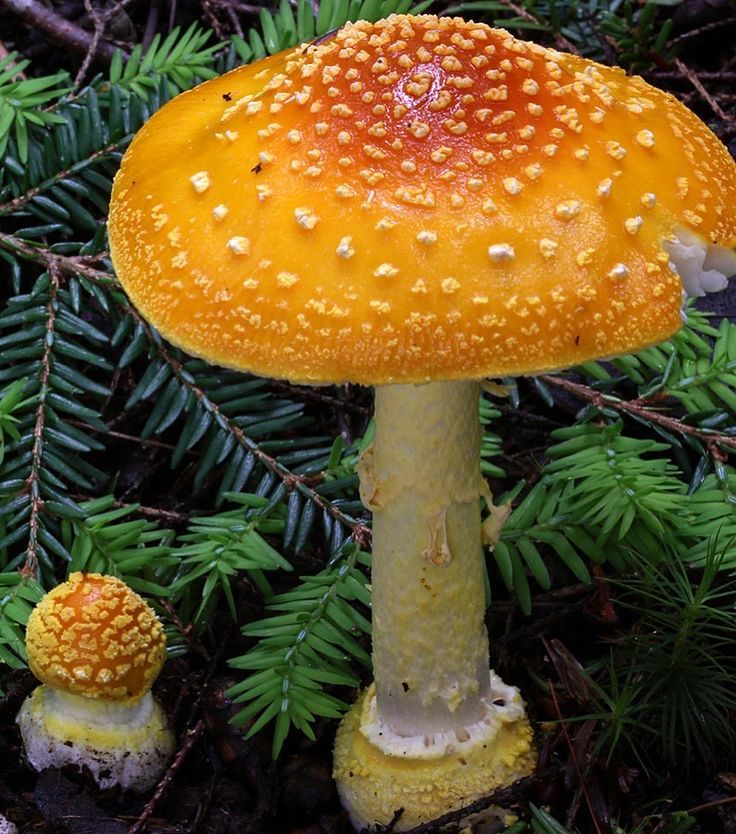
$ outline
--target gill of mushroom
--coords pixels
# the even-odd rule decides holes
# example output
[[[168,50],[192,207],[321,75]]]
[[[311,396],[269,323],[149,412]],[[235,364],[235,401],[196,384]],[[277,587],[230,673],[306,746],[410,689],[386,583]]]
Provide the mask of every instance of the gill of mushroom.
[[[162,334],[190,353],[227,366],[299,382],[376,384],[376,440],[361,464],[361,495],[374,513],[373,584],[375,681],[345,718],[336,740],[334,774],[355,826],[386,824],[402,809],[397,831],[432,819],[532,770],[531,732],[519,694],[489,672],[482,575],[478,413],[479,380],[487,376],[534,373],[635,350],[668,337],[680,327],[682,284],[713,290],[736,270],[736,167],[719,140],[677,100],[615,69],[518,40],[502,30],[459,19],[398,15],[376,23],[350,23],[319,44],[287,51],[205,83],[169,103],[144,126],[126,154],[113,189],[109,229],[114,268],[131,299]]]

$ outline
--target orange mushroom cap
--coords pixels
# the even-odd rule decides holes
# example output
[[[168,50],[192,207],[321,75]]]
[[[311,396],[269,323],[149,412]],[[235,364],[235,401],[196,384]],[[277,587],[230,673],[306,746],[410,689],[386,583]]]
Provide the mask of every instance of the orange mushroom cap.
[[[165,659],[165,637],[159,620],[146,602],[118,578],[92,573],[75,572],[64,582],[45,595],[33,611],[27,625],[26,644],[29,668],[39,680],[52,687],[90,698],[113,701],[124,701],[138,698],[147,692],[160,671]]]
[[[736,245],[736,165],[711,131],[675,98],[620,70],[515,39],[507,32],[473,22],[425,15],[350,24],[318,44],[290,50],[205,83],[170,102],[143,127],[126,154],[114,185],[108,232],[116,271],[131,299],[164,335],[191,353],[225,365],[299,381],[412,382],[532,372],[632,350],[668,338],[680,326],[681,286],[662,244],[684,225],[709,242]]]

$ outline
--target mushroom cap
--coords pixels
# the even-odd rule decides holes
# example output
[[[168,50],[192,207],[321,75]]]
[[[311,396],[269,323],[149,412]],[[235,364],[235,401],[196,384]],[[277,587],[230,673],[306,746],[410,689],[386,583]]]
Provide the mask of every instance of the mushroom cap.
[[[350,23],[326,40],[279,54],[207,82],[171,101],[147,122],[128,149],[114,183],[109,228],[113,265],[132,301],[164,336],[193,354],[224,365],[296,381],[415,382],[540,371],[636,349],[669,337],[680,326],[681,286],[662,244],[684,226],[709,243],[736,244],[736,164],[710,130],[675,98],[618,69],[515,39],[508,32],[460,19],[398,15],[376,23]]]
[[[120,579],[93,573],[75,572],[64,582],[45,595],[32,612],[27,625],[26,645],[29,667],[38,680],[52,687],[89,698],[113,701],[126,701],[139,698],[147,692],[160,671],[165,659],[165,638],[161,624],[149,605]]]

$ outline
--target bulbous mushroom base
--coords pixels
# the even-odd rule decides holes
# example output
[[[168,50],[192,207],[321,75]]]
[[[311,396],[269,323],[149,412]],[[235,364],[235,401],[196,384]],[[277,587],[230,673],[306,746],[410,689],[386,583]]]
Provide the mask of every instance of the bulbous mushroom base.
[[[97,784],[103,789],[116,786],[137,791],[146,791],[156,783],[174,753],[174,738],[161,707],[149,692],[135,702],[109,703],[66,693],[43,684],[36,688],[25,701],[17,718],[28,761],[38,771],[48,768],[72,765],[89,770]]]
[[[16,825],[0,813],[0,834],[18,834],[18,830]]]
[[[405,830],[466,806],[475,800],[530,774],[536,765],[536,755],[532,745],[532,731],[517,690],[504,684],[491,672],[492,699],[504,701],[500,707],[488,701],[486,718],[461,733],[454,743],[448,743],[446,738],[406,739],[397,736],[388,740],[386,731],[380,730],[380,748],[368,738],[376,738],[375,689],[373,685],[364,692],[343,719],[337,731],[334,756],[334,775],[343,806],[348,810],[353,826],[358,830],[378,823],[387,825],[400,808],[403,812],[394,830]],[[427,750],[426,756],[421,753],[420,746]],[[498,809],[499,817],[504,815],[503,809]],[[505,696],[498,699],[499,690]]]

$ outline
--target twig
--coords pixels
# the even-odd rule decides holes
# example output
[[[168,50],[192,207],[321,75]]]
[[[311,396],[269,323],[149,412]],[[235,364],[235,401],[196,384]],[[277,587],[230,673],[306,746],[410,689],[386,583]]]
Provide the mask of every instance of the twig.
[[[308,386],[297,385],[281,380],[272,380],[268,383],[270,389],[290,394],[297,394],[301,398],[308,399],[338,411],[348,411],[366,416],[372,412],[370,408],[324,393],[322,389]]]
[[[102,10],[98,10],[98,13],[106,24],[113,18],[118,15],[129,6],[138,2],[138,0],[116,0],[116,2],[111,3],[108,8]]]
[[[103,286],[112,287],[119,286],[115,276],[94,266],[109,256],[106,252],[91,256],[66,256],[53,253],[47,248],[43,246],[30,244],[29,242],[15,236],[0,232],[0,248],[19,255],[41,265],[47,269],[55,269],[64,274],[79,275]]]
[[[482,812],[493,806],[506,806],[522,797],[532,788],[540,784],[545,785],[563,769],[561,765],[554,765],[540,770],[533,775],[521,779],[508,786],[500,788],[460,809],[445,814],[433,820],[406,830],[402,834],[436,834],[449,825],[461,822],[471,815]]]
[[[51,353],[55,331],[57,296],[60,284],[58,270],[51,266],[49,273],[51,283],[47,308],[46,334],[44,341],[44,349],[40,368],[38,402],[36,409],[36,417],[33,434],[34,439],[31,454],[31,468],[25,483],[26,488],[30,494],[31,501],[28,542],[23,566],[19,572],[24,576],[36,578],[38,573],[39,519],[44,507],[40,484],[43,454],[46,405],[49,388],[48,382],[51,371]]]
[[[548,690],[551,696],[561,729],[564,735],[573,763],[578,779],[579,788],[581,789],[584,796],[597,834],[602,834],[587,788],[587,781],[586,774],[584,774],[577,757],[574,745],[567,729],[567,724],[564,720],[560,709],[554,686],[552,681],[548,681]]]
[[[36,29],[46,33],[52,39],[77,52],[88,53],[94,47],[94,37],[80,27],[64,18],[48,7],[34,0],[0,0],[5,7],[16,14]],[[111,61],[115,52],[115,47],[106,41],[102,41],[99,46],[98,54],[106,61]]]
[[[204,731],[205,727],[205,720],[201,717],[194,727],[186,732],[184,740],[171,764],[162,778],[159,782],[155,791],[134,824],[129,830],[127,834],[140,834],[147,822],[153,814],[156,807],[181,767],[190,751]]]
[[[169,524],[182,524],[190,520],[190,515],[186,513],[182,513],[157,507],[149,507],[138,504],[135,510],[135,514],[154,519]],[[122,501],[114,501],[113,505],[116,509],[121,508],[129,508],[135,505]],[[89,496],[82,494],[72,494],[71,497],[78,502],[89,500]]]
[[[150,3],[144,31],[141,43],[147,52],[157,31],[160,11],[160,0],[155,0]]]
[[[262,7],[258,5],[243,2],[239,2],[239,0],[215,0],[221,6],[245,14],[257,16],[259,13]]]
[[[215,33],[218,40],[223,41],[227,39],[226,34],[218,17],[215,10],[213,0],[202,0],[202,8],[205,13],[210,24]]]
[[[670,417],[648,406],[645,401],[639,399],[628,401],[600,393],[586,385],[558,376],[545,374],[540,377],[544,382],[567,391],[582,399],[595,405],[600,409],[609,408],[632,415],[665,428],[674,433],[686,434],[695,437],[711,447],[715,444],[727,447],[731,449],[736,449],[736,438],[719,432],[705,430],[685,423],[677,418]]]
[[[235,33],[240,37],[244,37],[244,32],[238,17],[238,12],[254,15],[258,15],[260,10],[259,6],[235,3],[230,0],[213,0],[216,6],[224,10],[228,17]]]
[[[22,194],[7,202],[0,205],[0,216],[14,212],[28,203],[36,196],[50,189],[57,183],[66,179],[72,174],[76,174],[92,165],[101,158],[113,153],[121,151],[129,144],[130,136],[126,138],[109,144],[92,153],[82,161],[76,163],[72,166],[57,173],[52,177],[27,190]]]
[[[85,8],[90,19],[93,23],[94,29],[90,46],[86,52],[82,63],[76,75],[74,82],[74,90],[78,89],[98,51],[102,36],[104,32],[108,18],[95,9],[90,0],[84,0]]]
[[[172,452],[176,449],[175,445],[151,438],[143,438],[139,436],[113,430],[104,430],[87,424],[77,420],[69,420],[70,424],[78,426],[85,430],[133,443],[142,446],[150,446]],[[197,454],[190,450],[187,454]]]
[[[728,121],[729,117],[722,109],[719,104],[707,90],[693,70],[692,70],[679,58],[675,58],[673,63],[676,67],[687,79],[697,91],[702,98],[706,101],[718,118],[724,121]]]
[[[697,75],[701,80],[712,81],[731,81],[736,80],[736,72],[712,72],[702,71]],[[646,74],[657,79],[683,81],[682,73],[673,71],[656,69]]]
[[[670,41],[669,46],[671,48],[685,41],[705,35],[715,30],[728,26],[732,26],[736,25],[736,17],[732,16],[713,21],[681,34]]]
[[[724,805],[736,802],[736,795],[715,800],[692,807],[686,810],[687,815],[691,815],[714,809]]]

